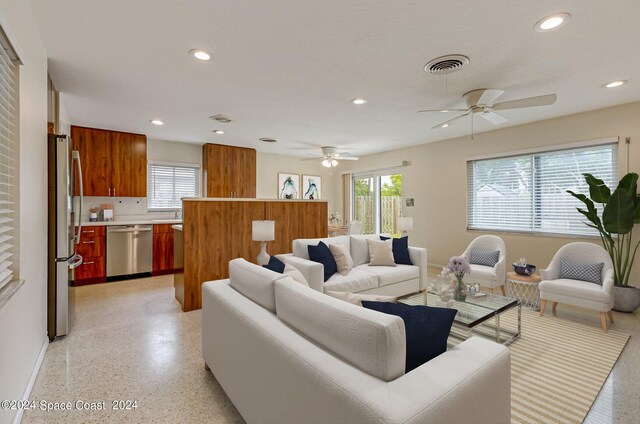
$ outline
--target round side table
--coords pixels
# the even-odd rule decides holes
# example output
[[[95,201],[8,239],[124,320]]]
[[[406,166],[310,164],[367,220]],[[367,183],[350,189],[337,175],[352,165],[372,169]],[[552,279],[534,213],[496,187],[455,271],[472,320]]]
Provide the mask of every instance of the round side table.
[[[540,304],[538,284],[541,282],[541,277],[537,275],[526,276],[520,275],[514,272],[507,272],[506,276],[508,296],[520,300],[523,305],[539,310],[539,302]]]

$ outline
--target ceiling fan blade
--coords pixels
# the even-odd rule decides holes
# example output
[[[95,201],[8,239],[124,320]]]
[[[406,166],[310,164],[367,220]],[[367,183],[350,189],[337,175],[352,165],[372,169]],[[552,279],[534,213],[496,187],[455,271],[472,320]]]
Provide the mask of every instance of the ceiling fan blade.
[[[314,157],[310,157],[299,159],[302,161],[319,160],[325,159],[327,157],[321,156],[318,156]]]
[[[487,89],[482,91],[481,95],[475,103],[476,104],[491,105],[500,97],[504,94],[504,90],[492,89]]]
[[[454,118],[439,124],[431,128],[432,129],[443,128],[448,126],[453,122],[464,117],[468,116],[471,112],[471,110],[468,110],[467,112]]]
[[[426,110],[421,110],[417,111],[417,113],[432,112],[442,112],[440,113],[449,112],[465,112],[469,109],[424,109]]]
[[[557,96],[556,94],[549,94],[545,95],[515,100],[497,103],[491,108],[494,110],[503,110],[521,108],[541,106],[551,105],[555,103]]]
[[[479,115],[488,121],[495,125],[498,125],[504,123],[508,121],[508,118],[505,117],[491,110],[486,110],[482,112]]]
[[[345,160],[352,161],[359,160],[359,157],[351,156],[341,156],[334,158],[339,161],[341,160]]]

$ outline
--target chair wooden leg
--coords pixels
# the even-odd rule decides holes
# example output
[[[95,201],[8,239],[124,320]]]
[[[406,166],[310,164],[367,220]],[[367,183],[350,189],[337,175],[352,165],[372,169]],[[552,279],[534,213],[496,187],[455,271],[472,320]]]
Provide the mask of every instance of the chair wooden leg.
[[[609,310],[607,313],[610,323],[613,324],[614,322],[614,320],[612,310]]]
[[[507,296],[506,293],[505,286],[503,285],[501,286],[499,287],[501,287],[502,295],[506,297]]]
[[[607,331],[606,313],[604,312],[600,312],[600,319],[603,332],[604,333],[608,332]]]
[[[494,293],[494,289],[492,288],[488,288],[488,292],[492,294]]]
[[[546,305],[546,299],[540,299],[540,316],[544,316],[545,309]]]
[[[556,315],[556,311],[558,303],[559,302],[553,302],[552,305],[552,313],[555,317]]]

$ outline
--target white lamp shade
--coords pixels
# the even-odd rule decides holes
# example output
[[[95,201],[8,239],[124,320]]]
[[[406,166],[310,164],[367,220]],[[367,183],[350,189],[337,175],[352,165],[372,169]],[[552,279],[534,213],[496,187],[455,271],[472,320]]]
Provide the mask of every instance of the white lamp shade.
[[[275,239],[275,221],[266,220],[264,221],[252,221],[252,241],[271,241]]]
[[[398,230],[404,232],[413,230],[413,218],[411,217],[399,217],[398,220]]]

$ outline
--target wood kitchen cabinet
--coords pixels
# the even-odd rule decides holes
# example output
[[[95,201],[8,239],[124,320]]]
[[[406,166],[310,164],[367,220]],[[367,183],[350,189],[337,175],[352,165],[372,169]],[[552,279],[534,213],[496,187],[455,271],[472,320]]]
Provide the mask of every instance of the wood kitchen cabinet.
[[[76,247],[77,253],[83,257],[83,263],[74,269],[74,285],[78,286],[83,285],[103,282],[106,281],[106,241],[105,226],[84,226],[81,231],[80,242]]]
[[[172,224],[162,224],[158,225],[153,225],[153,275],[168,274],[174,272],[174,231],[172,228]]]
[[[107,130],[71,126],[71,135],[74,150],[79,151],[83,172],[84,196],[137,197],[147,197],[147,145],[146,135],[119,132]],[[74,194],[79,196],[79,186],[76,185]],[[78,178],[78,173],[76,169],[76,178]]]
[[[203,165],[206,175],[207,197],[230,198],[255,198],[256,194],[256,151],[253,149],[208,143],[203,145]]]

